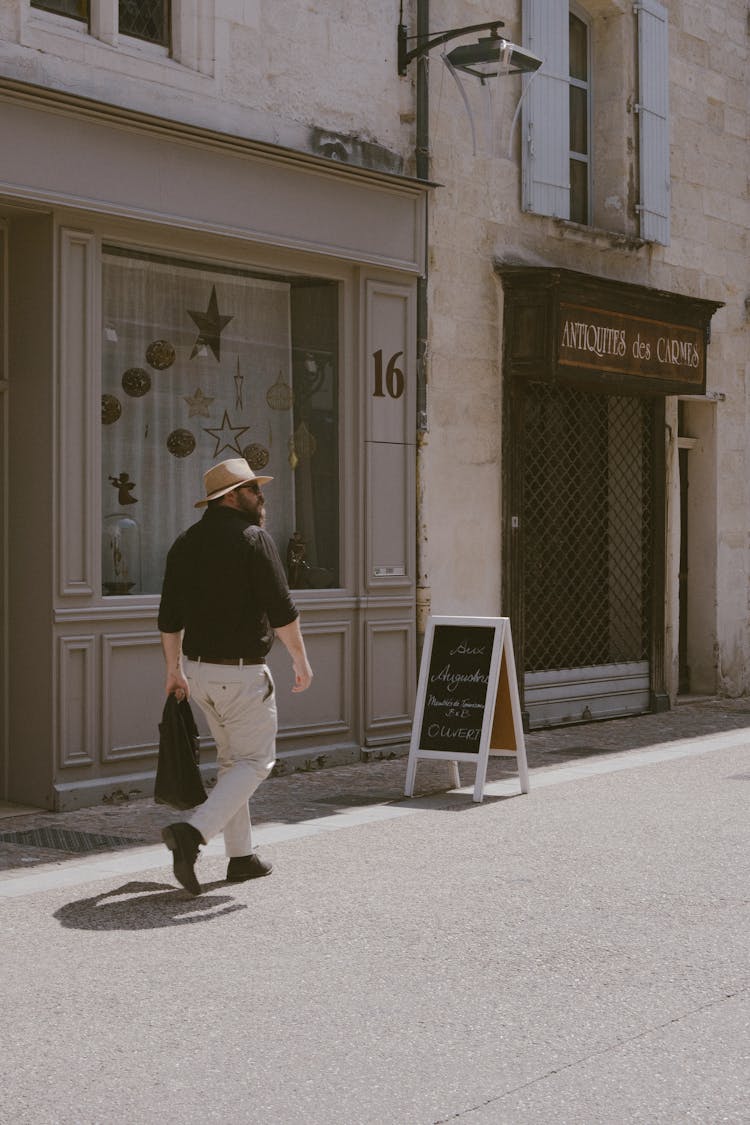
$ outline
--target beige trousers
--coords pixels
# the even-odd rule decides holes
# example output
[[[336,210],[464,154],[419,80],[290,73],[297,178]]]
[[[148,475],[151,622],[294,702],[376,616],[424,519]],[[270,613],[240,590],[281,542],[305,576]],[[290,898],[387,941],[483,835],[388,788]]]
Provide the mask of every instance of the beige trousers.
[[[249,797],[269,774],[275,762],[275,742],[277,730],[277,713],[273,680],[266,665],[225,666],[184,658],[185,674],[190,686],[191,699],[198,703],[205,716],[216,743],[218,772],[216,786],[209,791],[207,800],[188,815],[185,820],[199,831],[206,842],[223,830],[226,855],[230,857],[246,856],[253,852],[251,822],[248,804]]]

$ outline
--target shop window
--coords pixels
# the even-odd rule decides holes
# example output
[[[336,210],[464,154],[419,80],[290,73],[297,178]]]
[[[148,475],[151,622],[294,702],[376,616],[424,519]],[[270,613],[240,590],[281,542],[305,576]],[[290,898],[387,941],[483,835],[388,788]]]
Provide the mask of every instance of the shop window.
[[[567,0],[523,0],[523,43],[545,60],[536,75],[524,78],[522,165],[522,207],[526,211],[627,233],[638,233],[645,240],[668,244],[670,200],[668,87],[668,12],[658,0],[640,0],[635,5],[637,32],[631,14],[607,0],[590,0],[590,13]],[[636,204],[630,201],[634,159],[630,152],[636,138],[640,196]],[[634,114],[623,108],[632,105]]]
[[[102,586],[104,596],[159,594],[167,550],[176,536],[200,516],[193,503],[204,495],[203,474],[213,463],[243,455],[257,473],[275,478],[266,488],[267,529],[274,537],[294,588],[329,588],[339,585],[339,479],[338,284],[326,279],[231,269],[106,247],[103,254],[102,431]]]

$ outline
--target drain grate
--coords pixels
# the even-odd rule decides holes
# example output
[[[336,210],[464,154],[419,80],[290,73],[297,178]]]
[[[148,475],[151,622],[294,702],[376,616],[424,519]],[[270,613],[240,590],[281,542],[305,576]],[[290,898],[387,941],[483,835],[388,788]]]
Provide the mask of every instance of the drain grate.
[[[72,853],[82,853],[136,846],[145,842],[134,838],[82,832],[58,827],[42,827],[23,831],[0,833],[0,843],[9,843],[14,845],[54,850]]]

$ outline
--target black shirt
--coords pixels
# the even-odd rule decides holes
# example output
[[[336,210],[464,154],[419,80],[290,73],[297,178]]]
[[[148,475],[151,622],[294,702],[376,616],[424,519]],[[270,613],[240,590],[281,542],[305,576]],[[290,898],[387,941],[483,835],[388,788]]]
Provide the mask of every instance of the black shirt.
[[[282,627],[297,619],[298,612],[291,598],[284,570],[276,546],[269,534],[249,521],[245,513],[235,509],[210,505],[201,519],[178,537],[168,553],[158,620],[160,632],[177,633],[184,629],[183,650],[188,658],[263,659],[273,644],[273,628]]]

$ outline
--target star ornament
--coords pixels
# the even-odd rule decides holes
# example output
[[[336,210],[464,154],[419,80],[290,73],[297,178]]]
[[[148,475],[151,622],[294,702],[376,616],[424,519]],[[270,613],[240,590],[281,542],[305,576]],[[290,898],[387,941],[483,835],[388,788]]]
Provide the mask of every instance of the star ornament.
[[[188,314],[198,327],[199,333],[192,350],[190,358],[194,358],[200,351],[203,346],[209,347],[213,353],[217,361],[220,361],[220,336],[227,324],[232,320],[234,316],[222,316],[219,312],[215,286],[213,285],[207,311],[203,313],[188,309]]]
[[[206,417],[210,416],[209,408],[214,399],[205,395],[199,386],[193,396],[183,396],[183,400],[189,405],[189,417],[200,415]]]
[[[217,428],[202,428],[216,440],[216,446],[213,457],[218,457],[223,450],[228,449],[233,451],[242,457],[242,451],[238,444],[240,436],[246,432],[249,427],[236,427],[231,424],[227,411],[225,409],[221,427]]]

